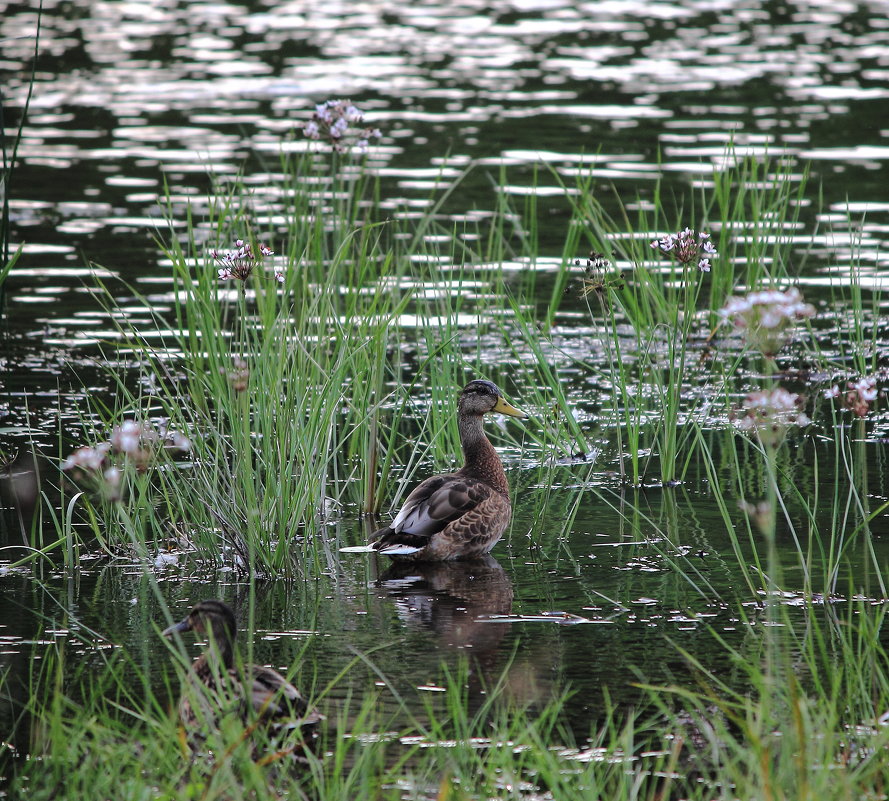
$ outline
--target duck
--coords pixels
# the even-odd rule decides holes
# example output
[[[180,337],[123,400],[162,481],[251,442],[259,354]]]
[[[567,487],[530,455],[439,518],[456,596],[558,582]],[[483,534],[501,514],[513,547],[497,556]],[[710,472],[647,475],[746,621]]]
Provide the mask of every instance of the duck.
[[[486,414],[498,413],[517,418],[528,419],[524,412],[508,403],[499,388],[491,381],[476,378],[461,390],[457,404],[459,433],[464,459],[464,466],[456,472],[427,478],[411,492],[393,521],[372,534],[368,545],[342,548],[343,552],[374,552],[404,561],[435,562],[478,558],[490,552],[504,532],[511,518],[511,505],[508,481],[500,458],[484,433],[483,419]]]
[[[229,606],[220,600],[205,600],[196,604],[184,619],[166,628],[161,634],[166,637],[191,631],[208,637],[209,643],[206,649],[194,662],[189,670],[178,707],[181,724],[195,742],[207,726],[215,726],[232,711],[251,732],[256,726],[266,728],[279,749],[274,758],[289,754],[305,762],[305,751],[312,746],[317,736],[317,725],[325,718],[308,703],[299,691],[276,670],[257,664],[236,665],[235,644],[237,629],[235,614]],[[282,748],[277,743],[283,736],[294,733],[299,735]]]

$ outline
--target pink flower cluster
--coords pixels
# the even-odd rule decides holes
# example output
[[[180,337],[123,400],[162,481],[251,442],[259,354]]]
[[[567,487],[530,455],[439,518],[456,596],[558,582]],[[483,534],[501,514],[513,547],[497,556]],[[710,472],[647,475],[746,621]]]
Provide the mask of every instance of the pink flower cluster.
[[[309,139],[318,141],[324,140],[336,151],[341,153],[351,150],[361,153],[366,152],[372,139],[378,139],[383,136],[378,128],[363,127],[363,113],[348,100],[329,100],[316,106],[312,119],[303,125],[303,133]]]
[[[675,234],[668,234],[661,238],[651,241],[650,247],[655,250],[668,255],[681,264],[686,265],[696,261],[698,269],[702,272],[709,272],[711,268],[710,260],[717,257],[718,253],[710,238],[710,234],[703,232],[698,233],[693,229],[687,228]]]
[[[184,434],[170,430],[163,424],[156,428],[151,424],[128,420],[113,428],[109,440],[93,446],[84,446],[74,451],[62,464],[62,470],[98,481],[112,498],[117,498],[122,476],[122,468],[127,464],[133,465],[138,472],[145,472],[150,465],[155,462],[162,448],[188,453],[191,448],[191,442]]]
[[[836,398],[843,394],[844,405],[851,412],[859,417],[865,417],[869,411],[871,404],[878,398],[877,381],[875,377],[863,377],[855,381],[851,381],[847,383],[846,393],[841,393],[839,385],[834,385],[823,394],[829,399]]]
[[[243,281],[247,280],[256,266],[263,258],[275,254],[272,250],[261,243],[257,245],[259,253],[258,257],[254,252],[252,244],[247,240],[237,239],[232,250],[221,252],[215,249],[211,251],[211,255],[221,266],[218,272],[220,280],[227,280],[233,278]],[[284,283],[284,275],[283,268],[275,267],[275,279],[280,283]]]
[[[774,448],[781,444],[789,428],[793,426],[801,427],[809,425],[811,421],[801,409],[803,401],[798,395],[779,387],[771,390],[764,390],[752,393],[747,396],[742,407],[743,414],[735,419],[735,424],[738,430],[757,437],[764,446]]]
[[[751,345],[765,355],[774,355],[784,343],[787,329],[794,322],[811,317],[816,313],[814,307],[804,302],[800,291],[794,287],[783,292],[776,290],[768,290],[752,292],[743,297],[732,297],[718,313],[726,321],[732,321],[735,327],[746,331]]]
[[[223,367],[219,367],[220,374],[224,375],[235,392],[242,392],[246,390],[248,386],[250,372],[247,361],[241,357],[235,356],[230,370]]]

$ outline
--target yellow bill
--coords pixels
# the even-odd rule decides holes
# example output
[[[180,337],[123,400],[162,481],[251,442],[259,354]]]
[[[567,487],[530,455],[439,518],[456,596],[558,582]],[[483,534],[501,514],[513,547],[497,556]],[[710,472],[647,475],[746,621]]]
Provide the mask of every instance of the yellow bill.
[[[527,419],[528,415],[510,404],[501,396],[498,399],[492,410],[494,412],[514,417]]]

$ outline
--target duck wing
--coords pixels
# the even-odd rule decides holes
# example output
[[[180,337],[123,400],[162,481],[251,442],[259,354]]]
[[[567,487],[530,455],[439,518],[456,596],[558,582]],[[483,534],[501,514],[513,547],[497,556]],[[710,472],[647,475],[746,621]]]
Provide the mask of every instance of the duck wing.
[[[434,535],[444,530],[447,526],[475,510],[496,493],[489,485],[479,480],[457,474],[448,474],[427,479],[411,492],[392,524],[378,531],[374,536],[373,549],[386,553],[399,546],[417,551],[426,546]]]
[[[248,701],[257,715],[278,727],[287,729],[311,727],[325,718],[315,709],[310,707],[298,690],[279,673],[271,668],[252,664],[247,689],[249,694]]]

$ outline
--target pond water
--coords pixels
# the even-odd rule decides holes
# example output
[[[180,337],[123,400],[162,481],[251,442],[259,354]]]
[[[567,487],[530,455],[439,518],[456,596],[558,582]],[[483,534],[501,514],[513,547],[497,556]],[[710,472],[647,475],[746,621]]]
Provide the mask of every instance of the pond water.
[[[187,200],[204,209],[211,179],[243,172],[259,188],[317,102],[349,96],[384,133],[366,163],[381,179],[384,209],[427,208],[436,186],[474,165],[444,210],[455,220],[484,220],[496,202],[491,176],[519,206],[535,185],[538,196],[541,304],[546,304],[567,235],[568,205],[543,163],[567,180],[588,165],[623,198],[649,199],[658,175],[676,193],[705,183],[722,167],[729,142],[746,154],[785,158],[792,182],[810,165],[799,245],[813,243],[798,280],[809,301],[832,304],[828,279],[858,267],[877,334],[871,364],[887,369],[879,293],[889,262],[889,203],[885,192],[889,154],[889,6],[884,2],[571,2],[531,0],[397,3],[221,3],[48,1],[42,9],[38,58],[33,60],[37,15],[31,3],[0,3],[0,86],[8,154],[30,89],[30,104],[8,193],[12,245],[25,247],[5,289],[6,314],[0,347],[0,450],[10,461],[0,513],[0,566],[21,556],[20,517],[32,514],[13,498],[35,461],[47,475],[60,443],[83,441],[83,397],[113,393],[112,379],[97,363],[99,344],[114,339],[112,319],[95,301],[94,273],[104,276],[126,312],[133,290],[163,296],[171,290],[169,269],[154,236],[166,237],[164,186],[180,215]],[[695,465],[681,488],[619,491],[614,460],[553,466],[549,488],[538,484],[534,452],[504,451],[516,501],[513,526],[485,564],[422,566],[399,571],[360,556],[302,586],[272,581],[254,585],[255,659],[281,667],[301,656],[324,685],[360,650],[402,690],[435,693],[442,663],[471,651],[479,683],[509,664],[513,693],[540,702],[572,687],[571,725],[581,736],[595,726],[604,698],[631,704],[639,677],[654,683],[686,680],[682,648],[718,672],[725,651],[714,647],[711,627],[743,645],[755,627],[756,603],[747,601],[747,622],[719,598],[744,593],[728,558],[732,546],[702,465]],[[73,575],[50,563],[0,574],[0,675],[23,676],[52,640],[69,640],[86,661],[108,646],[130,649],[148,667],[170,660],[153,627],[164,623],[159,602],[139,564],[96,559]],[[249,586],[230,574],[190,577],[173,566],[155,574],[165,602],[181,613],[199,598],[223,597],[247,615]],[[560,305],[552,334],[564,353],[588,351],[593,330],[586,305],[575,291]],[[889,418],[878,413],[856,434],[869,467],[868,494],[875,507],[886,498],[882,456]],[[564,364],[560,376],[592,432],[595,398],[610,391]],[[356,510],[347,508],[330,526],[332,538],[355,543],[364,533]],[[12,682],[0,704],[0,739],[10,729],[25,688]],[[885,518],[874,520],[876,554],[863,553],[848,571],[886,561]],[[366,688],[375,676],[356,669],[336,692]],[[817,441],[799,448],[800,463],[828,461]],[[664,555],[668,552],[702,580],[700,592]],[[824,487],[843,481],[839,469],[817,474]],[[876,603],[883,599],[878,585],[854,588]],[[491,351],[482,358],[495,366],[502,355]],[[577,509],[567,532],[557,526]],[[842,361],[842,343],[827,341]]]

